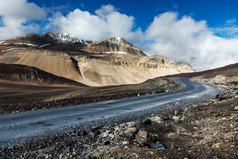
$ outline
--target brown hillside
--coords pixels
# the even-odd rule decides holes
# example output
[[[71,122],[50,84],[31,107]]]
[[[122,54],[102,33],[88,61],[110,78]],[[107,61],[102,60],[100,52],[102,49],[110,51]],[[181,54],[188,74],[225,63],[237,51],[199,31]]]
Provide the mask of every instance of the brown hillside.
[[[20,83],[41,85],[53,85],[72,86],[85,86],[85,85],[65,78],[57,76],[41,70],[35,67],[31,67],[17,64],[6,64],[0,63],[0,80],[6,80]]]
[[[165,76],[168,77],[173,77],[190,78],[194,77],[197,78],[213,78],[219,75],[227,76],[238,75],[238,63],[236,63],[234,64],[228,65],[226,66],[213,69],[202,71],[198,72],[186,73],[171,75]]]

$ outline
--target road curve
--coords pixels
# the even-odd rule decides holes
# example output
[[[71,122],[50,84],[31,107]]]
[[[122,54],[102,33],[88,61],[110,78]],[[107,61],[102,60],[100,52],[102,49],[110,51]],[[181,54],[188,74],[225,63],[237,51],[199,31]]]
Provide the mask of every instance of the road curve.
[[[31,137],[48,134],[55,131],[64,129],[70,126],[75,126],[93,121],[102,120],[102,119],[106,120],[112,117],[116,117],[118,116],[145,110],[148,109],[161,107],[166,104],[176,101],[194,98],[198,99],[202,97],[213,98],[220,91],[214,87],[193,81],[189,79],[174,79],[178,82],[184,85],[184,88],[173,92],[129,98],[125,99],[102,102],[97,103],[85,104],[77,106],[66,107],[62,108],[56,108],[44,110],[40,110],[25,112],[14,114],[0,115],[0,145],[3,144],[14,141],[19,141]]]

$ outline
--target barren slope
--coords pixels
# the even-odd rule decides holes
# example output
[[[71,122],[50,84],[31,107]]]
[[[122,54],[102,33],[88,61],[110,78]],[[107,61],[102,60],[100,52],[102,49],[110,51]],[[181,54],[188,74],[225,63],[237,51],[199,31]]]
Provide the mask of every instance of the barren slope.
[[[24,66],[26,65],[10,64],[6,64],[0,63],[0,83],[22,84],[33,85],[52,86],[80,86],[85,87],[85,85],[62,77],[56,76],[47,72],[46,72],[34,67]]]
[[[73,80],[77,81],[81,81],[80,71],[76,68],[72,58],[68,55],[66,53],[60,52],[54,52],[35,50],[25,50],[23,51],[14,51],[6,53],[2,56],[0,56],[0,61],[1,63],[14,64],[22,64],[24,65],[36,67],[40,69],[55,75],[67,78]]]

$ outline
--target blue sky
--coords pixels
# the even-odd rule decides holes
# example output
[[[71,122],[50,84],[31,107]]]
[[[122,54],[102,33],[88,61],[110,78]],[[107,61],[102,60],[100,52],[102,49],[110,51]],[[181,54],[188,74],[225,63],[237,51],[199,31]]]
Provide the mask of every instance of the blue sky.
[[[229,64],[238,62],[238,0],[67,0],[55,0],[51,1],[47,0],[1,0],[0,7],[0,41],[29,33],[41,33],[49,31],[57,33],[68,33],[73,36],[81,39],[98,41],[115,36],[120,36],[137,46],[149,55],[155,54],[166,56],[171,59],[191,65],[196,70],[203,70],[223,66]]]
[[[53,12],[59,11],[64,15],[77,8],[78,8],[84,11],[88,11],[92,13],[103,5],[111,4],[116,8],[122,13],[135,17],[135,25],[145,31],[153,20],[154,17],[162,13],[170,11],[173,12],[177,12],[180,16],[187,15],[192,17],[198,21],[202,20],[206,20],[208,27],[220,27],[226,25],[226,20],[231,20],[238,19],[238,0],[67,0],[59,0],[55,1],[43,0],[29,0],[29,2],[33,2],[42,7],[47,8]],[[238,21],[234,21],[233,25],[237,25]]]

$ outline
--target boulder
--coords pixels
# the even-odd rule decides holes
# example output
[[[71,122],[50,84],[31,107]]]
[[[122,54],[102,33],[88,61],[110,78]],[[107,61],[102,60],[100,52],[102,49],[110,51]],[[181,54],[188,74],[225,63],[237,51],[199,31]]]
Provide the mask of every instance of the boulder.
[[[154,144],[153,148],[156,149],[165,149],[165,147],[158,141]]]
[[[141,127],[137,129],[139,130],[137,134],[136,133],[136,138],[135,138],[137,142],[141,145],[145,145],[147,143],[149,134],[148,129],[145,127]]]
[[[152,122],[159,124],[163,123],[164,120],[160,117],[158,116],[153,116],[149,118]]]
[[[180,121],[179,117],[177,116],[173,116],[172,118],[175,122],[179,123]]]

